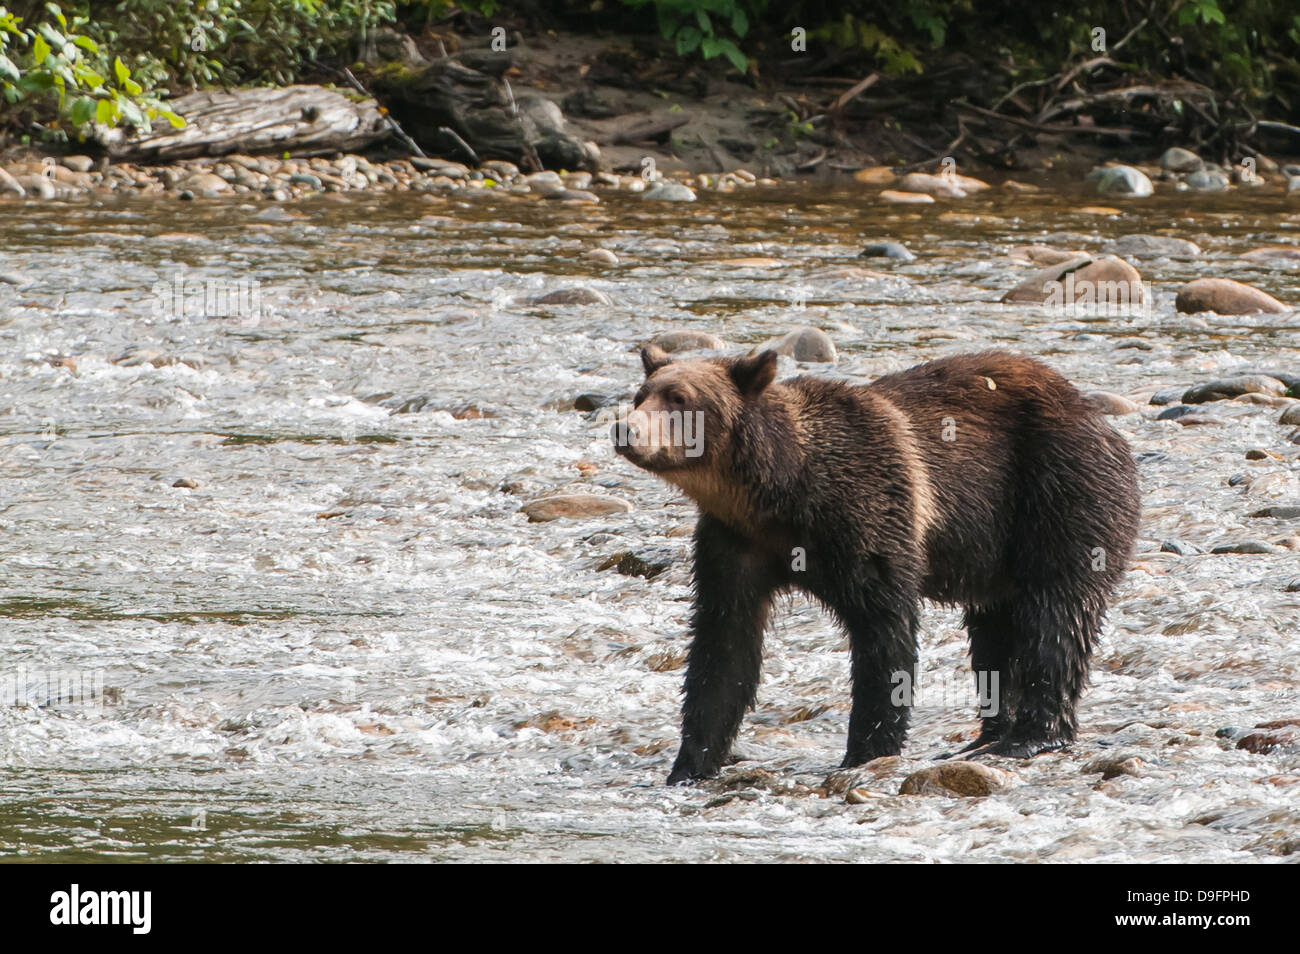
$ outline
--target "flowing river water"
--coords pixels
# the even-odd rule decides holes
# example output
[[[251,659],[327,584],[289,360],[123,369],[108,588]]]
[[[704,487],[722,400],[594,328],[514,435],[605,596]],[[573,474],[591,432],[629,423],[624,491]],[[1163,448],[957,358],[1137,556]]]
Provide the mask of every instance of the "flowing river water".
[[[1075,185],[1027,196],[999,192],[924,208],[885,206],[857,191],[782,185],[677,205],[614,192],[594,207],[467,191],[446,197],[364,196],[268,208],[228,201],[0,205],[8,284],[0,284],[0,654],[0,858],[39,861],[675,860],[1146,861],[1283,860],[1300,845],[1300,748],[1246,752],[1233,741],[1259,722],[1300,717],[1300,559],[1294,550],[1214,555],[1214,545],[1294,536],[1300,521],[1247,516],[1262,507],[1300,503],[1300,465],[1277,407],[1215,401],[1207,426],[1155,420],[1150,391],[1265,367],[1300,373],[1297,315],[1189,316],[1174,312],[1171,292],[1192,277],[1223,274],[1300,302],[1300,272],[1238,260],[1243,250],[1300,239],[1300,204],[1277,193],[1157,196],[1098,216]],[[662,785],[675,751],[689,593],[686,561],[693,507],[611,453],[607,413],[574,410],[576,394],[626,395],[641,379],[636,346],[660,330],[698,328],[747,347],[804,324],[830,332],[839,364],[805,369],[861,380],[964,349],[1006,347],[1044,358],[1081,386],[1132,395],[1142,412],[1112,418],[1138,454],[1145,509],[1138,557],[1109,616],[1074,748],[1021,764],[996,759],[1016,784],[985,799],[898,795],[901,780],[970,735],[975,711],[964,700],[918,709],[905,757],[861,774],[862,805],[823,785],[843,754],[848,714],[848,646],[826,615],[801,597],[785,600],[769,636],[758,706],[743,725],[729,781],[683,790]],[[1004,253],[1029,242],[1091,250],[1133,231],[1177,235],[1202,245],[1200,259],[1137,261],[1158,297],[1149,314],[1082,316],[996,303],[1027,271]],[[176,280],[257,283],[258,311],[224,318],[159,306]],[[969,679],[959,613],[930,606],[923,615],[922,670],[934,678]],[[530,524],[520,505],[555,491],[615,494],[635,504],[631,513]],[[613,555],[650,548],[671,564],[653,580],[601,568]],[[576,285],[605,293],[612,305],[536,306],[533,296]],[[918,257],[907,265],[855,258],[867,240],[903,240]],[[73,674],[94,691],[71,702],[50,689],[52,674]],[[613,268],[582,257],[598,245],[618,254]],[[1159,552],[1162,541],[1180,541],[1206,553]],[[1136,756],[1136,775],[1098,769]],[[778,258],[780,266],[726,264],[742,258]]]

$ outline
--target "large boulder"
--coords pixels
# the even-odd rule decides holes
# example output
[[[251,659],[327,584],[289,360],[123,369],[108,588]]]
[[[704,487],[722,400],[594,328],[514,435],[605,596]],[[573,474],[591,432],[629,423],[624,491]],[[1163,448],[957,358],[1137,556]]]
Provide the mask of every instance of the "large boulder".
[[[1146,302],[1146,291],[1139,272],[1127,262],[1115,256],[1100,256],[1083,255],[1038,270],[1002,297],[1002,303],[1034,304],[1052,307],[1094,307],[1111,312],[1126,312],[1143,306]]]
[[[1226,315],[1238,315],[1258,313],[1283,313],[1290,309],[1267,293],[1248,285],[1225,278],[1201,278],[1188,283],[1178,290],[1175,304],[1177,311],[1185,313],[1210,312]]]

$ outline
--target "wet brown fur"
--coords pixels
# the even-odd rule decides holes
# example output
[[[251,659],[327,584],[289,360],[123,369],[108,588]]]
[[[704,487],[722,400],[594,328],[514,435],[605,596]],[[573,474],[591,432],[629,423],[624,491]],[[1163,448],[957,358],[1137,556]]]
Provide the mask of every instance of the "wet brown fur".
[[[1039,361],[1003,352],[982,352],[930,362],[862,386],[810,376],[775,382],[775,355],[673,362],[652,350],[643,355],[647,378],[636,398],[636,408],[701,410],[705,413],[704,453],[690,460],[677,448],[660,448],[650,458],[624,446],[619,453],[681,488],[701,509],[696,535],[694,636],[683,710],[683,746],[670,780],[686,781],[716,772],[756,691],[763,629],[772,595],[795,586],[812,594],[838,616],[852,639],[854,703],[846,765],[898,751],[906,734],[907,710],[887,703],[889,674],[915,667],[916,604],[921,597],[966,606],[974,669],[999,672],[1004,698],[1001,713],[985,720],[981,743],[1018,756],[1069,743],[1076,733],[1075,708],[1109,595],[1129,558],[1139,515],[1134,466],[1125,442],[1067,381]],[[792,554],[802,551],[807,567],[792,570]]]

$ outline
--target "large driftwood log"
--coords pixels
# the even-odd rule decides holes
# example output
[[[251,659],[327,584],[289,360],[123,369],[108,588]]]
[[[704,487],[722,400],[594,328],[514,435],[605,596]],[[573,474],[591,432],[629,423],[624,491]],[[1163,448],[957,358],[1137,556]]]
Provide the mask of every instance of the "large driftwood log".
[[[248,154],[289,152],[302,156],[358,151],[390,134],[390,129],[373,98],[360,100],[321,86],[301,85],[280,88],[248,88],[198,91],[175,100],[170,106],[187,121],[183,128],[175,129],[165,120],[156,120],[151,134],[130,137],[121,129],[106,130],[99,139],[111,158],[122,161],[165,162],[173,160],[238,153]]]

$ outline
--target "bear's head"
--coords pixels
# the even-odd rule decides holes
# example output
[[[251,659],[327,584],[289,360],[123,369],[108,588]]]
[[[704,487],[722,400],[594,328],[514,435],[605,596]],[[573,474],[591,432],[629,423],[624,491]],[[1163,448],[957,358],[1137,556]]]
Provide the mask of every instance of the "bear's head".
[[[757,400],[774,380],[777,364],[777,353],[768,351],[740,358],[711,358],[676,361],[656,346],[647,346],[641,353],[646,379],[634,398],[633,409],[612,428],[615,451],[636,465],[678,485],[691,494],[705,473],[717,473],[719,462],[728,455],[737,422],[748,403]]]

